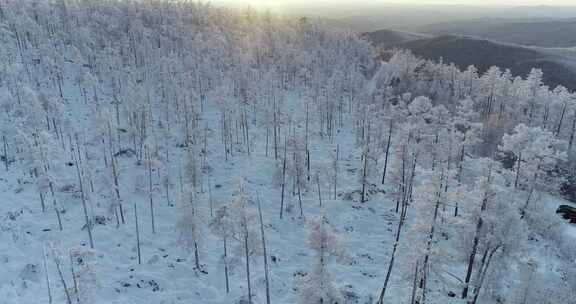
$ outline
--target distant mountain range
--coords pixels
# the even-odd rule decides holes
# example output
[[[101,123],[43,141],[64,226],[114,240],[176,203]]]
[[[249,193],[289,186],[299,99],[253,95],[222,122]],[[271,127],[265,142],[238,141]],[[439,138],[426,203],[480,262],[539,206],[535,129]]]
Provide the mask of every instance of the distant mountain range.
[[[293,10],[292,13],[299,16],[319,17],[334,25],[347,27],[362,32],[369,32],[381,29],[392,29],[413,32],[428,32],[428,25],[443,22],[441,31],[446,24],[474,22],[479,23],[526,23],[545,22],[554,20],[567,21],[576,18],[576,0],[573,6],[506,6],[504,0],[502,6],[441,5],[411,5],[407,4],[389,5],[384,4],[378,5],[363,5],[357,1],[349,1],[347,5],[334,5],[329,7],[320,5],[313,6],[314,1],[310,1],[309,5],[299,10]]]
[[[418,40],[427,40],[434,37],[432,35],[400,31],[384,29],[372,32],[362,34],[370,41],[374,44],[380,47],[389,48],[395,48],[403,46],[407,42]]]
[[[427,59],[436,60],[442,58],[444,62],[452,62],[463,69],[470,65],[476,66],[482,73],[492,66],[498,66],[504,69],[510,69],[514,76],[526,76],[534,66],[543,70],[545,83],[552,87],[562,85],[572,90],[576,90],[576,50],[564,49],[565,50],[529,47],[513,44],[501,43],[489,40],[466,36],[448,35],[433,36],[389,30],[381,30],[364,34],[364,37],[376,45],[386,48],[396,48],[409,49],[415,54]]]
[[[513,19],[491,18],[473,19],[472,20],[438,23],[416,28],[417,32],[439,35],[454,34],[479,37],[497,41],[513,43],[524,45],[529,45],[547,47],[572,47],[576,46],[576,18],[566,19]]]

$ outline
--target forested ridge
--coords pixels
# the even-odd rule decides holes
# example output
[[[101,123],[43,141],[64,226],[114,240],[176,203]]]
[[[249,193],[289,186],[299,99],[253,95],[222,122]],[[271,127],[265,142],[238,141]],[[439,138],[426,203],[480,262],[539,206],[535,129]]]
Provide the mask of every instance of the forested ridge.
[[[576,94],[562,87],[545,87],[541,70],[534,69],[524,77],[513,77],[510,71],[494,67],[481,74],[472,66],[462,71],[452,64],[421,59],[404,50],[390,51],[383,61],[380,52],[357,34],[305,18],[285,17],[249,8],[233,10],[187,0],[53,0],[1,0],[0,9],[0,187],[0,303],[380,303],[571,303],[575,297],[576,228],[555,214],[556,208],[574,198],[575,168]]]

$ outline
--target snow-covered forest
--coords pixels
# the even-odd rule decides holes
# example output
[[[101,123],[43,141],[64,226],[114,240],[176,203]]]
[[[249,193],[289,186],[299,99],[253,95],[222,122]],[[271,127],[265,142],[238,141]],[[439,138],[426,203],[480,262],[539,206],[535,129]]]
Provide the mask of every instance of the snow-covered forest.
[[[481,76],[473,66],[464,70],[442,62],[425,61],[401,50],[382,53],[351,31],[329,27],[316,20],[280,16],[251,9],[233,10],[186,0],[0,0],[0,303],[257,303],[276,304],[427,303],[576,303],[576,228],[555,213],[557,207],[576,197],[576,95],[562,87],[544,87],[539,69],[520,79],[494,66]]]

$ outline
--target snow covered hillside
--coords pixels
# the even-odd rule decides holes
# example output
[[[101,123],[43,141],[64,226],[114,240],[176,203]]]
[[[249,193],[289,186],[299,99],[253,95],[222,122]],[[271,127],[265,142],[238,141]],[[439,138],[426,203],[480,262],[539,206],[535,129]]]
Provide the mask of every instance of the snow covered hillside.
[[[388,62],[378,62],[376,51],[356,34],[305,19],[286,18],[251,10],[233,11],[191,1],[59,0],[1,0],[0,9],[0,303],[227,303],[329,304],[378,303],[575,303],[576,228],[554,213],[560,204],[571,205],[560,197],[575,197],[574,135],[576,131],[576,95],[561,87],[550,89],[542,84],[542,73],[535,69],[523,80],[495,67],[480,76],[473,66],[462,72],[452,65],[422,60],[405,51],[394,52]]]

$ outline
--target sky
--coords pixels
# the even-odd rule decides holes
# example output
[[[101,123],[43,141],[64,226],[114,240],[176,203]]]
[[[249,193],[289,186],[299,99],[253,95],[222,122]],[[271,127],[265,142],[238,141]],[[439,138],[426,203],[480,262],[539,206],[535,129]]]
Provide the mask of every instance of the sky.
[[[205,0],[217,5],[231,6],[242,9],[248,6],[260,10],[266,10],[283,15],[315,17],[342,21],[346,24],[341,24],[359,31],[366,31],[384,28],[393,28],[399,30],[411,31],[416,26],[458,20],[492,17],[501,18],[576,18],[576,0]]]
[[[451,5],[489,6],[514,6],[531,5],[570,6],[576,6],[576,0],[356,0],[352,1],[348,0],[213,0],[210,2],[218,4],[250,5],[256,7],[263,7],[275,9],[279,9],[296,6],[299,7],[306,6],[312,3],[316,6],[322,5],[333,6],[340,6],[344,5],[353,6],[363,6],[394,4],[419,5],[434,5],[438,4]]]

